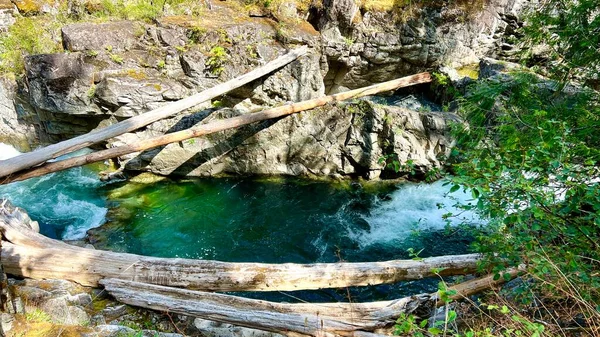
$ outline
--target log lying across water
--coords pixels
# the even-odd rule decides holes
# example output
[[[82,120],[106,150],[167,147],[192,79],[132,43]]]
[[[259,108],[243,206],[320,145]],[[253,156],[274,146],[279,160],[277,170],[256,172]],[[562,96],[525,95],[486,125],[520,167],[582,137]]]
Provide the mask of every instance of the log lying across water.
[[[216,261],[173,258],[160,258],[90,249],[72,246],[60,241],[48,238],[26,227],[15,218],[0,214],[0,227],[5,241],[2,246],[1,258],[6,272],[17,276],[41,279],[46,278],[66,279],[88,286],[97,286],[100,279],[111,278],[199,290],[224,292],[235,291],[285,291],[372,285],[419,279],[436,275],[436,270],[441,275],[453,275],[466,274],[475,271],[479,256],[474,254],[434,257],[418,260],[396,260],[380,262],[300,264],[232,263]]]
[[[87,147],[91,145],[140,128],[156,121],[173,115],[204,102],[227,93],[232,90],[240,87],[274,71],[286,65],[307,53],[307,49],[305,46],[294,50],[248,73],[204,91],[176,102],[171,103],[162,107],[128,119],[113,125],[55,144],[5,160],[0,160],[0,178],[7,176],[18,171],[32,167],[64,154],[69,153]]]
[[[428,316],[436,306],[444,305],[438,298],[437,293],[412,296],[390,301],[362,303],[301,303],[297,304],[279,303],[243,298],[234,296],[179,289],[122,280],[106,279],[100,281],[108,293],[123,303],[145,308],[175,313],[262,330],[290,335],[325,336],[371,336],[378,331],[392,326],[401,313]],[[505,282],[504,277],[494,281],[493,276],[488,276],[472,280],[448,289],[457,291],[453,298],[462,298]],[[515,278],[519,272],[515,269],[508,273]]]
[[[199,125],[190,129],[171,133],[162,136],[104,150],[47,164],[27,171],[19,172],[4,179],[0,184],[27,179],[87,164],[117,157],[158,147],[164,145],[221,131],[269,119],[281,117],[325,105],[329,103],[355,98],[362,97],[413,85],[431,82],[431,77],[429,73],[422,73],[362,88],[348,91],[329,96],[320,97],[306,101],[281,106],[254,113],[247,114],[227,119],[214,121],[206,124]],[[0,177],[2,177],[2,164],[0,160]]]

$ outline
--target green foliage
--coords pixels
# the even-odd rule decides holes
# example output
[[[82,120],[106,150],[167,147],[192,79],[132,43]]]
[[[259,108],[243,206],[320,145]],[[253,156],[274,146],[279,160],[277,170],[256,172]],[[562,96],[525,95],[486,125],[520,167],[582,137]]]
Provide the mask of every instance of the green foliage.
[[[527,18],[528,23],[524,28],[527,45],[532,48],[539,44],[547,45],[552,62],[549,66],[550,70],[548,74],[553,77],[564,81],[572,79],[580,79],[597,83],[599,79],[598,74],[600,67],[600,60],[598,48],[600,44],[600,3],[596,0],[544,0],[533,7]]]
[[[413,160],[410,159],[403,163],[400,162],[397,155],[395,153],[391,154],[385,155],[379,158],[378,163],[383,164],[386,169],[392,170],[396,173],[404,173],[410,175],[408,176],[413,176],[417,174],[416,170],[416,166]]]
[[[47,313],[40,309],[36,308],[34,309],[29,311],[25,314],[25,318],[27,321],[34,322],[51,322],[52,320],[51,316]]]
[[[196,26],[192,26],[194,27],[189,28],[186,34],[191,43],[199,43],[201,42],[203,37],[207,32],[208,31],[204,28]]]
[[[129,0],[125,1],[121,0],[102,0],[97,10],[93,11],[92,15],[101,18],[117,18],[131,20],[135,20],[150,21],[162,15],[165,2],[163,1],[137,0]]]
[[[394,329],[394,335],[409,335],[417,337],[421,337],[425,336],[425,329],[427,325],[428,321],[423,319],[421,322],[417,322],[417,317],[414,315],[408,315],[402,312],[396,322]]]
[[[92,10],[92,15],[99,18],[117,18],[131,20],[139,20],[149,22],[167,14],[199,14],[201,11],[195,2],[184,0],[160,0],[156,1],[150,0],[102,0],[96,10]],[[167,11],[167,7],[172,10]]]
[[[491,80],[477,84],[461,105],[461,111],[471,125],[459,131],[458,145],[453,154],[456,161],[453,192],[459,185],[471,189],[478,203],[462,206],[467,209],[475,209],[490,220],[490,225],[475,245],[476,250],[486,254],[488,268],[495,272],[497,278],[504,277],[503,268],[526,263],[530,274],[537,282],[525,284],[548,296],[566,299],[580,303],[600,303],[600,276],[597,271],[600,254],[600,187],[597,180],[600,176],[598,168],[600,136],[596,131],[600,125],[600,112],[597,93],[583,88],[558,91],[563,85],[542,80],[532,73],[512,74],[511,79]],[[536,324],[526,327],[532,335],[540,336],[543,332]],[[590,311],[590,316],[598,316],[597,312]]]
[[[580,313],[589,324],[600,323],[600,276],[600,156],[600,94],[593,89],[598,83],[597,70],[600,65],[599,41],[600,23],[600,3],[594,0],[570,1],[547,0],[530,15],[524,31],[525,41],[531,44],[543,42],[550,47],[552,60],[543,70],[554,82],[532,73],[523,72],[479,82],[468,90],[469,94],[460,102],[460,113],[469,122],[469,127],[456,126],[457,145],[452,154],[455,190],[461,186],[470,189],[477,202],[461,206],[465,209],[476,210],[491,223],[473,247],[486,255],[485,267],[496,273],[496,278],[505,277],[505,267],[525,264],[531,280],[512,293],[527,303],[533,296],[557,302]],[[544,336],[544,327],[514,314],[511,319],[531,336]]]
[[[232,42],[232,41],[228,34],[226,30],[222,29],[218,29],[217,32],[217,33],[219,36],[219,42],[225,44],[231,44]]]
[[[554,86],[530,73],[513,74],[512,79],[482,82],[472,89],[472,94],[462,102],[461,109],[471,126],[459,132],[458,146],[454,151],[454,159],[459,161],[454,167],[456,174],[454,183],[471,189],[479,197],[476,205],[463,205],[469,209],[476,209],[491,220],[491,225],[475,246],[477,250],[488,254],[491,267],[500,275],[503,266],[527,263],[532,273],[543,281],[537,285],[554,287],[558,284],[581,284],[579,294],[582,300],[599,301],[600,278],[595,271],[600,257],[600,188],[596,179],[600,178],[598,167],[600,156],[600,136],[596,131],[600,125],[600,112],[597,93],[581,89],[565,93],[555,91]]]
[[[397,319],[394,328],[394,334],[405,336],[442,336],[465,337],[488,337],[501,336],[505,337],[522,336],[540,337],[544,335],[545,328],[542,324],[531,321],[516,313],[506,305],[486,305],[481,303],[480,308],[486,308],[488,312],[488,316],[492,314],[503,316],[506,323],[499,327],[497,321],[493,321],[493,327],[489,328],[469,329],[465,331],[457,331],[455,322],[456,323],[458,315],[456,311],[451,309],[452,297],[456,295],[456,291],[447,287],[446,282],[440,281],[438,285],[438,299],[445,304],[445,308],[443,318],[435,321],[420,318],[412,314],[401,313]]]
[[[255,59],[258,58],[258,54],[255,46],[249,45],[246,46],[246,51],[248,56]]]
[[[437,72],[434,72],[430,75],[432,75],[434,85],[443,87],[451,85],[450,84],[450,79],[445,75],[441,73]]]
[[[54,22],[49,21],[42,17],[18,17],[14,25],[10,27],[8,33],[0,35],[0,73],[20,75],[24,72],[24,57],[28,55],[57,52],[62,50],[62,45],[53,38],[58,32],[58,25]]]
[[[420,337],[429,336],[440,336],[453,335],[453,331],[447,325],[456,321],[457,314],[454,310],[450,310],[447,305],[443,320],[438,320],[429,325],[429,320],[425,319],[420,320],[413,314],[408,315],[405,313],[401,313],[396,322],[394,329],[394,335],[407,335]],[[445,282],[440,281],[438,285],[438,297],[443,303],[448,304],[452,302],[450,297],[456,294],[456,291],[448,288]]]
[[[418,251],[415,251],[414,248],[410,247],[412,248],[408,248],[407,251],[412,260],[419,261],[424,259],[419,256],[420,254],[424,249],[424,248]]]
[[[92,84],[86,93],[86,95],[90,100],[94,98],[96,91],[96,85],[94,84]]]
[[[118,64],[123,64],[124,60],[123,57],[117,54],[110,54],[110,59],[114,62]]]
[[[209,57],[206,62],[206,65],[209,71],[216,76],[218,76],[225,70],[224,65],[228,58],[229,57],[227,53],[226,49],[220,46],[216,46],[211,49],[209,53]]]
[[[149,21],[158,17],[163,12],[164,1],[134,0],[136,1],[126,1],[120,11],[120,16],[125,19],[132,20],[140,20]]]

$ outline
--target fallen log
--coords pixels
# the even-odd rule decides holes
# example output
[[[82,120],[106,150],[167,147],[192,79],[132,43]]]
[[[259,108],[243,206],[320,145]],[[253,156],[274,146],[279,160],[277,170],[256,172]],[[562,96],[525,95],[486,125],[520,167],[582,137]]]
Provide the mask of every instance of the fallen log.
[[[307,52],[307,48],[303,46],[288,53],[246,74],[184,99],[109,126],[68,140],[8,159],[0,161],[0,178],[7,176],[18,171],[32,167],[62,155],[87,147],[91,145],[140,128],[159,120],[175,114],[233,90],[276,70],[290,63]]]
[[[328,104],[328,103],[366,96],[417,84],[431,82],[431,77],[429,73],[418,74],[358,89],[323,97],[273,108],[259,112],[247,114],[196,126],[190,129],[171,133],[155,138],[140,141],[134,144],[129,144],[55,162],[49,163],[33,169],[17,173],[5,179],[1,184],[23,180],[83,165],[154,148],[164,145],[229,129],[238,127],[260,121],[281,117]]]
[[[208,260],[199,260],[172,258],[159,258],[74,247],[41,248],[30,246],[21,246],[4,241],[1,256],[6,273],[17,276],[39,279],[66,279],[87,286],[96,287],[101,278],[115,278],[169,286],[220,292],[241,291],[286,291],[373,285],[425,278],[437,275],[432,271],[439,268],[443,269],[439,274],[450,275],[473,273],[479,256],[475,254],[433,257],[419,261],[405,260],[395,260],[380,262],[300,264],[232,263]]]
[[[90,249],[72,246],[60,241],[48,238],[19,223],[18,219],[3,215],[0,219],[0,229],[5,240],[2,246],[1,259],[6,272],[16,276],[40,279],[51,278],[70,280],[86,286],[97,286],[100,279],[113,278],[169,286],[220,292],[237,291],[253,291],[302,290],[373,285],[425,278],[437,275],[434,271],[439,271],[439,275],[451,275],[466,274],[475,271],[479,256],[474,254],[434,257],[417,260],[396,260],[379,262],[298,264],[234,263],[206,260],[198,260],[174,258],[160,258]]]
[[[105,279],[100,281],[107,292],[123,303],[149,309],[169,312],[256,329],[286,334],[290,333],[311,336],[368,336],[394,324],[400,314],[415,314],[423,318],[439,303],[437,293],[416,295],[391,301],[360,303],[302,303],[294,304],[263,301],[228,295],[178,289],[129,281],[110,279]],[[492,276],[486,276],[482,278],[471,280],[449,288],[456,291],[455,297],[460,298],[469,296],[505,282],[504,277],[494,281]],[[516,277],[517,270],[509,272],[512,277]],[[483,283],[486,287],[482,288]]]

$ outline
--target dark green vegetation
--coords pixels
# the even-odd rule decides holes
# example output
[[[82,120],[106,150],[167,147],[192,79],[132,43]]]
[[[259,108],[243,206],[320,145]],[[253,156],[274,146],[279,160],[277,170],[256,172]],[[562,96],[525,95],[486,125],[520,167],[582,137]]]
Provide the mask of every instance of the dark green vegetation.
[[[475,210],[491,222],[474,247],[487,255],[482,267],[496,273],[497,277],[503,277],[504,268],[526,264],[526,274],[518,287],[512,289],[509,302],[504,296],[486,300],[495,302],[479,321],[471,322],[475,327],[465,336],[516,336],[518,330],[525,335],[540,336],[576,335],[594,336],[600,334],[600,131],[600,113],[598,83],[600,20],[600,2],[593,0],[577,1],[546,1],[529,16],[523,34],[525,47],[545,43],[548,51],[544,59],[524,59],[528,65],[537,64],[534,68],[552,79],[544,78],[533,72],[525,71],[493,77],[476,83],[460,101],[460,111],[469,123],[469,128],[458,128],[459,142],[453,154],[454,191],[464,187],[470,189],[478,202],[471,205],[462,205],[464,209]],[[498,330],[485,329],[500,326]]]

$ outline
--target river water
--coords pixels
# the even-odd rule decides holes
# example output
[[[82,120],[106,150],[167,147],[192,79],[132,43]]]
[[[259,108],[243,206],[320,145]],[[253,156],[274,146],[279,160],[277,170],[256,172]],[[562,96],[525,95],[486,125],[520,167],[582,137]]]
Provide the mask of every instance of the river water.
[[[150,183],[121,182],[103,183],[97,177],[101,164],[69,170],[0,187],[0,196],[8,197],[15,205],[25,208],[40,225],[43,234],[58,239],[83,239],[92,227],[89,238],[97,248],[155,256],[234,261],[282,263],[287,262],[303,263],[349,261],[377,261],[410,257],[408,250],[421,251],[420,257],[466,253],[472,237],[456,227],[458,219],[446,223],[442,216],[448,212],[457,212],[453,207],[456,199],[467,202],[471,194],[453,193],[451,198],[446,195],[450,188],[441,181],[430,184],[405,183],[378,187],[347,182],[310,181],[293,178],[226,178],[167,180]],[[410,282],[401,285],[375,287],[367,292],[360,291],[353,295],[360,299],[391,298],[420,291],[430,291],[438,281]],[[311,300],[343,300],[343,295],[329,292],[305,297]],[[9,157],[19,153],[0,143],[0,156]],[[471,220],[476,219],[472,214],[463,213],[461,217]]]

